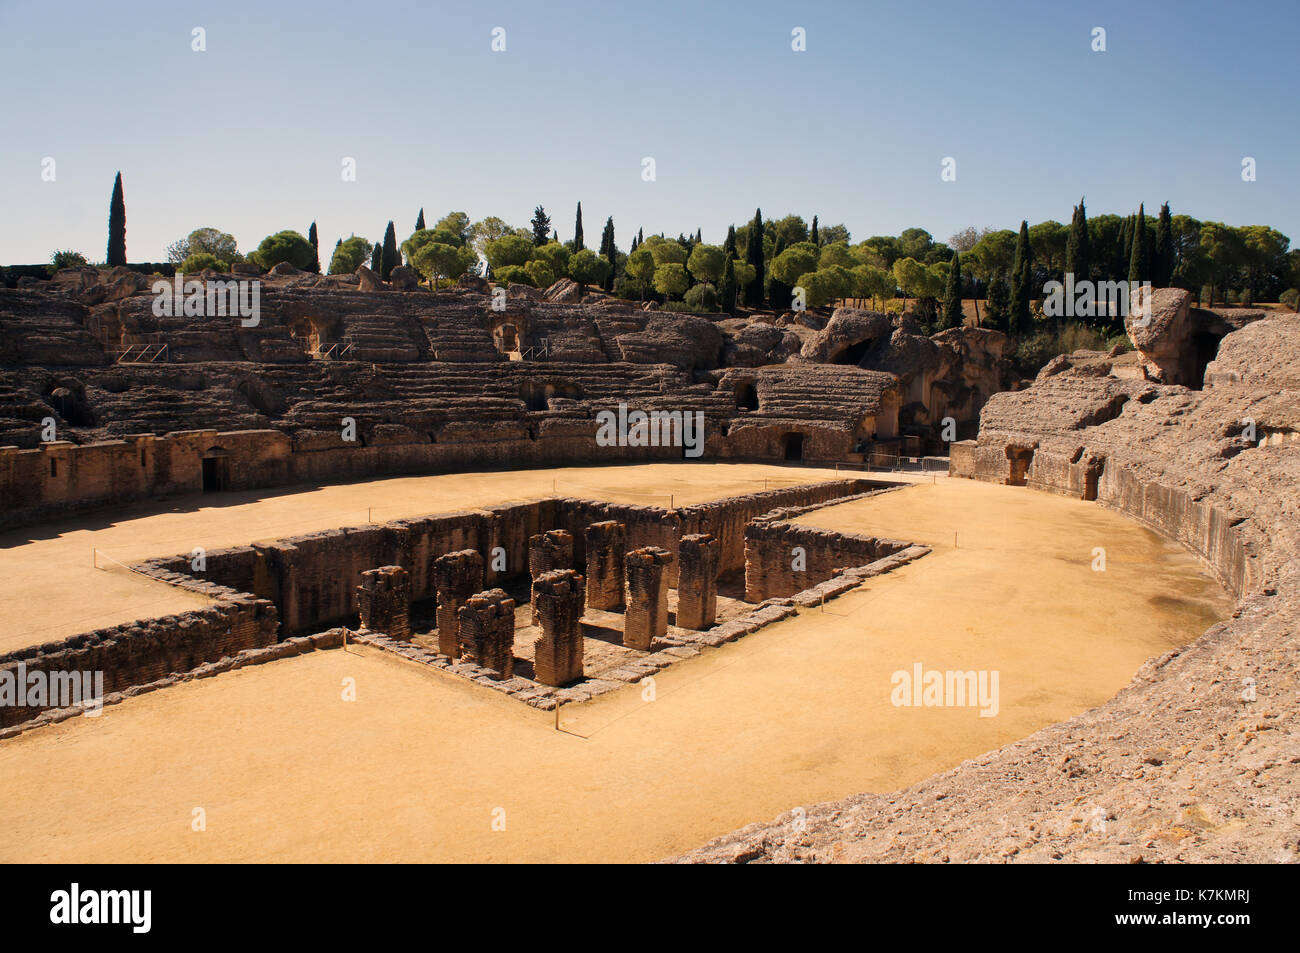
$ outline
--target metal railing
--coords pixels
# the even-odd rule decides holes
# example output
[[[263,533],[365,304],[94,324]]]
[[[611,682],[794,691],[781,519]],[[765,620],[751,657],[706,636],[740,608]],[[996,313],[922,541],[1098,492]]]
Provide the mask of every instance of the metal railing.
[[[550,352],[549,347],[549,339],[541,339],[538,345],[533,347],[523,348],[519,350],[521,360],[528,360],[540,357],[548,357]]]
[[[115,363],[120,364],[137,364],[163,362],[169,362],[169,348],[167,344],[142,344],[130,345],[118,354]]]

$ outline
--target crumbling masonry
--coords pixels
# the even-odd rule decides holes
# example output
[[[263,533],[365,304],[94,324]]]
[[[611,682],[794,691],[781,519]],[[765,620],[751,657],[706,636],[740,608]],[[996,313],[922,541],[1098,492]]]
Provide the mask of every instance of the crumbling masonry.
[[[492,677],[498,680],[510,679],[513,674],[513,645],[515,630],[515,602],[500,588],[472,595],[459,610],[459,654],[462,660],[475,663],[494,672]]]
[[[367,630],[383,633],[393,639],[406,640],[410,638],[409,614],[410,582],[407,570],[399,566],[390,565],[361,573],[361,583],[357,588],[357,598],[362,627]]]
[[[628,647],[649,652],[655,639],[667,635],[667,608],[668,582],[666,570],[673,560],[670,552],[658,547],[644,547],[626,554],[627,604],[623,637],[623,644]]]
[[[618,610],[624,606],[624,563],[626,551],[626,525],[617,521],[604,521],[590,524],[586,527],[585,534],[587,583],[586,594],[588,607],[600,610]]]
[[[717,612],[717,578],[721,549],[719,541],[711,534],[694,534],[681,537],[679,552],[678,605],[675,624],[682,628],[705,630],[714,625]]]
[[[567,530],[557,529],[528,537],[528,558],[530,578],[534,581],[548,572],[573,569],[573,537]],[[533,623],[538,624],[539,618],[535,603],[531,614]]]
[[[584,604],[584,578],[573,569],[546,572],[534,579],[532,586],[532,603],[543,635],[535,642],[535,680],[546,685],[561,686],[583,678],[583,640],[580,623]]]
[[[461,653],[461,642],[459,636],[460,619],[459,611],[468,599],[483,588],[483,559],[477,551],[467,549],[447,554],[435,560],[433,570],[437,600],[438,649],[440,653],[458,659]]]

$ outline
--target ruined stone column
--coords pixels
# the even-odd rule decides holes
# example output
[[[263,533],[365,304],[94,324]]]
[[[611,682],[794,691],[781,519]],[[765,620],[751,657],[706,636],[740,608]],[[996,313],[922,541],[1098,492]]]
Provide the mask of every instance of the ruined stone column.
[[[433,570],[437,601],[438,652],[454,659],[460,657],[459,626],[459,610],[469,597],[483,589],[483,559],[476,550],[463,550],[444,555],[435,560]]]
[[[717,602],[717,577],[721,551],[720,542],[711,533],[682,536],[679,551],[678,605],[676,616],[676,626],[697,630],[711,628],[716,620]]]
[[[667,597],[669,584],[666,571],[672,561],[672,554],[663,548],[650,546],[628,552],[625,558],[627,594],[623,645],[648,652],[655,638],[664,636],[667,631]]]
[[[462,660],[474,663],[491,670],[496,680],[511,679],[513,672],[513,648],[515,628],[515,602],[500,588],[474,594],[459,608],[459,634],[460,656]]]
[[[530,578],[535,581],[543,574],[554,571],[573,569],[573,537],[568,531],[556,529],[529,537],[528,553]],[[539,622],[535,605],[532,611],[532,620],[535,625]]]
[[[588,607],[601,610],[617,610],[624,606],[624,563],[626,551],[626,526],[618,521],[606,521],[589,524],[585,530],[586,562],[586,595]]]
[[[547,572],[534,579],[532,587],[532,602],[543,634],[535,643],[534,676],[539,683],[560,687],[583,677],[583,640],[580,623],[584,602],[584,578],[575,571],[570,569]]]
[[[386,566],[361,573],[361,584],[357,588],[357,599],[362,627],[368,630],[386,634],[389,638],[406,640],[410,639],[409,614],[410,583],[407,571],[400,566]]]

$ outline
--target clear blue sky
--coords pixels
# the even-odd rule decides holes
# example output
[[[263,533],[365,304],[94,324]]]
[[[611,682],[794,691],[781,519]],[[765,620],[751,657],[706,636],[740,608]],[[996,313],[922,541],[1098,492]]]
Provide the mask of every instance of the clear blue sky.
[[[793,212],[849,226],[855,240],[920,225],[942,240],[965,225],[1009,227],[1050,218],[1068,222],[1072,205],[1084,193],[1091,213],[1154,210],[1162,201],[1203,219],[1272,225],[1300,242],[1299,2],[1088,2],[711,3],[399,2],[50,3],[0,0],[0,72],[6,107],[0,141],[0,263],[44,263],[55,248],[71,248],[102,262],[113,173],[124,173],[130,261],[163,260],[165,245],[203,224],[230,231],[248,252],[269,232],[319,223],[322,258],[349,233],[378,241],[389,218],[404,239],[422,206],[430,224],[450,209],[526,225],[535,204],[546,206],[563,240],[572,237],[574,205],[582,200],[587,241],[594,244],[610,213],[623,249],[634,233],[703,231],[706,240],[720,242],[729,223]],[[1258,160],[1258,181],[1241,182],[1242,156]],[[340,181],[342,157],[356,157],[357,182]],[[939,181],[944,156],[957,159],[957,181]],[[641,181],[642,156],[656,158],[657,182]],[[207,30],[207,52],[191,51],[191,29]],[[1091,30],[1107,29],[1107,52],[1091,51]],[[491,30],[505,27],[507,51],[491,52]],[[790,50],[794,27],[806,28],[807,52]],[[41,161],[56,158],[57,181],[41,182]]]

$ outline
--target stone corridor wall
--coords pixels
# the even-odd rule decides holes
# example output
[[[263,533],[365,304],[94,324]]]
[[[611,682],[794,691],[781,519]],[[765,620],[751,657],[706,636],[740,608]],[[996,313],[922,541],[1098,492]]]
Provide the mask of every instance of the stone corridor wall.
[[[771,598],[792,596],[834,577],[840,569],[865,565],[902,551],[913,545],[905,541],[843,533],[811,526],[777,521],[757,521],[745,529],[745,600],[756,603]]]
[[[249,649],[269,646],[277,640],[277,613],[269,601],[232,593],[230,598],[198,610],[99,629],[58,642],[25,648],[0,656],[0,677],[18,678],[20,674],[45,673],[47,681],[55,673],[103,672],[103,694],[123,691],[135,685],[146,684]],[[59,706],[0,704],[0,729],[29,720],[45,709]]]

